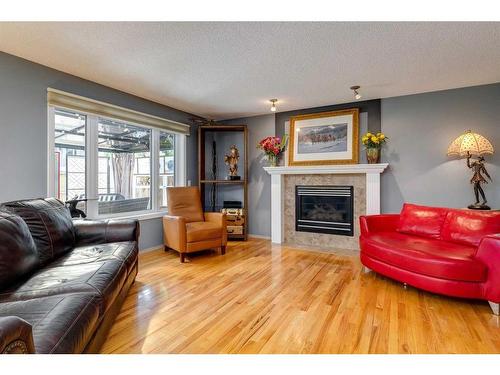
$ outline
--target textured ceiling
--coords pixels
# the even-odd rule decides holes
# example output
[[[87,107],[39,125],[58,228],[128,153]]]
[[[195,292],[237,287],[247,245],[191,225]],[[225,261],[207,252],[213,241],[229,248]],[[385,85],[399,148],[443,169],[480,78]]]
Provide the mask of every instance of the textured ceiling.
[[[0,50],[96,82],[193,113],[217,119],[269,113],[269,98],[279,98],[278,111],[297,109],[352,101],[351,85],[360,84],[363,99],[380,98],[496,82],[500,82],[500,23],[338,23],[288,23],[268,22],[234,23],[112,22],[48,23],[0,23]]]

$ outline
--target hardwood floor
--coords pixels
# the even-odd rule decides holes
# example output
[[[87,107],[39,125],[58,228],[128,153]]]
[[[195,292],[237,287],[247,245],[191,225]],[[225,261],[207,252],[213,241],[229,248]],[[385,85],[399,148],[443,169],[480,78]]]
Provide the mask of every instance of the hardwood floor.
[[[138,277],[102,349],[102,353],[496,353],[500,352],[500,319],[492,315],[486,302],[467,301],[439,296],[409,287],[405,290],[402,285],[371,272],[364,274],[358,256],[340,255],[308,251],[273,245],[267,240],[252,239],[247,242],[230,243],[225,257],[208,251],[192,258],[190,263],[181,264],[176,253],[159,250],[141,254]]]

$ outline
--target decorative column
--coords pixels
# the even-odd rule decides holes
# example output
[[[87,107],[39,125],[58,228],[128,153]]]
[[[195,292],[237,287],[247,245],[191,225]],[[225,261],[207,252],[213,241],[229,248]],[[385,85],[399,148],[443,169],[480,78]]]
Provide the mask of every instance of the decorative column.
[[[284,176],[280,174],[271,174],[271,179],[271,239],[273,243],[277,243],[279,244],[283,242],[283,230],[282,211],[284,206],[283,203]]]

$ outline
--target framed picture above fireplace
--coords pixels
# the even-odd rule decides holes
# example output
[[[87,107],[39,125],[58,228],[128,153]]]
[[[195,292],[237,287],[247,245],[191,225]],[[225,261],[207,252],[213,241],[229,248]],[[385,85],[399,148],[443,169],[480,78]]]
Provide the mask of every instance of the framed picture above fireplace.
[[[336,111],[294,116],[290,118],[290,134],[288,162],[290,166],[341,164],[358,164],[359,111],[357,108]]]

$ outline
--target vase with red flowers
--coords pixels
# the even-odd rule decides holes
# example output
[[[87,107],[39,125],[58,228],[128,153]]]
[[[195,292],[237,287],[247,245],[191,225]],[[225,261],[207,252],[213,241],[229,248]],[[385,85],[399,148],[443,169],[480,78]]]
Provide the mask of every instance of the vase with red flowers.
[[[269,166],[274,167],[277,165],[279,157],[285,149],[287,141],[287,135],[285,134],[282,138],[280,137],[270,136],[263,139],[257,144],[257,148],[261,149],[264,153],[268,161]]]

